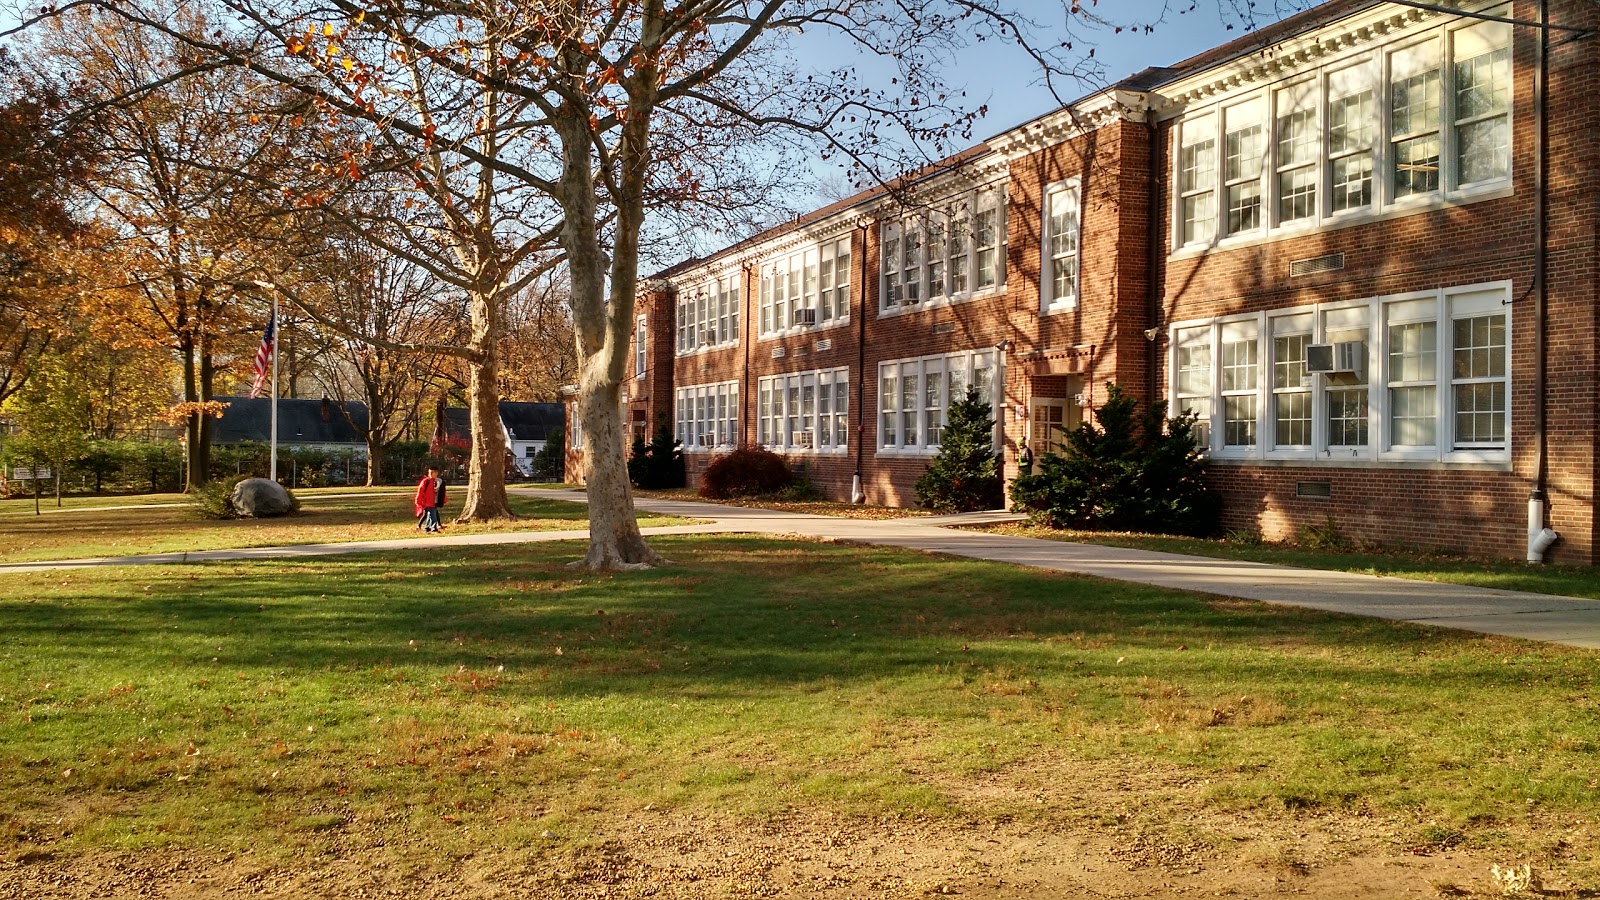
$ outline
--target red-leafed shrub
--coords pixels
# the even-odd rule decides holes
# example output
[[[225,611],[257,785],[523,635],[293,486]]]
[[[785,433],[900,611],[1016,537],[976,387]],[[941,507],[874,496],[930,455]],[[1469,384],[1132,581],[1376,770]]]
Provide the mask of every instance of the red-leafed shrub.
[[[765,449],[741,447],[711,460],[702,476],[699,494],[709,499],[723,499],[770,494],[783,490],[793,484],[794,476],[781,456]]]

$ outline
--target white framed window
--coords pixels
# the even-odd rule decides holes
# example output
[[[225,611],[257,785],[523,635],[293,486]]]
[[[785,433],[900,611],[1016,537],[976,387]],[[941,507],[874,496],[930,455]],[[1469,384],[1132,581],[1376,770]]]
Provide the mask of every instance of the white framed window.
[[[1081,226],[1081,190],[1078,178],[1051,186],[1046,192],[1044,208],[1043,246],[1046,274],[1041,280],[1041,297],[1043,310],[1070,308],[1077,304],[1079,286]]]
[[[767,335],[847,321],[850,309],[851,238],[846,236],[799,249],[766,260],[760,266],[758,303],[761,334]]]
[[[1452,32],[1454,69],[1454,103],[1453,107],[1455,171],[1460,183],[1467,184],[1505,178],[1509,173],[1510,150],[1511,50],[1511,26],[1505,23],[1479,22]]]
[[[1272,379],[1269,412],[1272,428],[1272,443],[1275,448],[1310,448],[1312,444],[1313,416],[1312,380],[1307,369],[1307,348],[1312,342],[1313,314],[1272,317],[1269,321],[1272,335],[1271,354]]]
[[[1374,61],[1368,60],[1330,73],[1327,79],[1327,127],[1330,211],[1332,215],[1371,208],[1375,196],[1373,175],[1375,139],[1380,127],[1376,98],[1378,75]]]
[[[635,350],[635,379],[642,379],[646,376],[647,366],[646,343],[646,331],[647,325],[646,316],[637,316],[634,340]]]
[[[879,366],[879,414],[878,453],[905,453],[928,454],[936,452],[948,419],[949,404],[964,397],[968,385],[976,387],[981,398],[988,401],[998,424],[997,351],[989,349],[882,362]]]
[[[740,278],[736,273],[718,277],[680,292],[676,308],[676,351],[680,356],[706,347],[719,347],[737,344],[739,337]]]
[[[1188,119],[1181,123],[1178,167],[1179,210],[1177,219],[1181,245],[1209,242],[1214,238],[1216,230],[1216,137],[1217,115],[1209,114]]]
[[[567,426],[569,448],[575,450],[582,450],[584,446],[584,435],[581,410],[579,401],[575,401],[568,407]]]
[[[760,378],[758,382],[758,440],[764,447],[779,452],[842,452],[848,448],[849,377],[847,368],[839,368],[798,372]]]
[[[918,212],[883,222],[880,228],[880,314],[888,314],[905,308],[958,301],[1003,284],[1005,275],[1005,190],[997,186],[963,194]]]
[[[1197,444],[1202,448],[1210,447],[1213,382],[1213,329],[1210,325],[1176,330],[1173,343],[1175,381],[1173,395],[1178,399],[1174,409],[1180,413],[1193,413],[1196,417],[1194,432]]]
[[[1200,447],[1218,457],[1381,462],[1400,461],[1507,463],[1510,457],[1510,283],[1498,282],[1355,301],[1313,305],[1217,321],[1177,323],[1172,332],[1170,389],[1176,410],[1197,413]],[[1312,347],[1333,371],[1312,372]]]
[[[1281,224],[1315,217],[1318,212],[1318,169],[1320,141],[1315,98],[1315,82],[1306,81],[1274,91],[1275,121],[1275,196],[1277,200],[1275,220]]]
[[[739,441],[737,430],[739,384],[736,380],[718,383],[678,387],[675,391],[674,400],[675,435],[686,452],[700,452],[735,446]]]
[[[1363,353],[1362,365],[1354,372],[1344,373],[1336,380],[1325,376],[1322,397],[1324,445],[1328,456],[1358,457],[1366,454],[1369,446],[1370,422],[1370,362]],[[1354,306],[1328,308],[1321,312],[1321,333],[1324,342],[1329,344],[1354,343],[1367,347],[1370,343],[1370,309],[1368,303]]]
[[[1422,31],[1410,32],[1384,47],[1332,56],[1326,66],[1299,72],[1277,84],[1240,93],[1186,114],[1177,124],[1173,161],[1171,249],[1202,248],[1237,236],[1250,239],[1398,210],[1433,208],[1455,200],[1502,195],[1510,186],[1512,90],[1511,26],[1457,17]],[[1263,178],[1256,177],[1258,139],[1266,154]]]
[[[1453,421],[1453,450],[1502,450],[1507,446],[1509,378],[1509,349],[1506,308],[1498,291],[1461,293],[1449,298],[1451,395],[1449,414]]]
[[[1262,176],[1265,157],[1265,102],[1258,97],[1224,109],[1224,153],[1223,176],[1226,204],[1226,216],[1223,226],[1227,235],[1258,231],[1264,223],[1262,204]]]
[[[1224,323],[1221,330],[1219,371],[1221,378],[1220,388],[1222,419],[1222,450],[1242,450],[1256,447],[1258,436],[1260,400],[1260,359],[1257,322],[1253,320]]]

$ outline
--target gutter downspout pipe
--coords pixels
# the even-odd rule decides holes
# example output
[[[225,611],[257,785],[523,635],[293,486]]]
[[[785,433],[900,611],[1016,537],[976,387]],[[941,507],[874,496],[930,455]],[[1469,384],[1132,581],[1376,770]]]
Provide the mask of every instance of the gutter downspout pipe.
[[[1535,236],[1534,259],[1534,335],[1536,364],[1534,389],[1535,411],[1535,466],[1534,481],[1528,500],[1527,561],[1535,563],[1543,562],[1545,553],[1559,538],[1559,534],[1546,526],[1548,465],[1547,448],[1547,231],[1548,169],[1547,152],[1548,130],[1547,116],[1548,78],[1548,0],[1539,0],[1537,8],[1537,59],[1534,74],[1535,157],[1534,214]]]
[[[856,462],[851,491],[851,502],[858,505],[866,503],[861,471],[864,448],[864,422],[865,410],[864,403],[865,381],[865,346],[867,309],[866,240],[871,224],[869,220],[864,220],[856,228],[862,239],[858,265],[860,310],[858,332],[858,342],[857,417],[858,421],[855,438]]]

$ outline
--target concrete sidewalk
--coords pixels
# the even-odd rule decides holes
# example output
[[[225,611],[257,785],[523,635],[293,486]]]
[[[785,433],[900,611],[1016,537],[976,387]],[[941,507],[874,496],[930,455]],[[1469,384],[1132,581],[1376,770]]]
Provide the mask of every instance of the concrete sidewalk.
[[[688,501],[639,498],[636,506],[650,512],[707,520],[706,524],[644,529],[647,535],[729,533],[747,533],[847,541],[953,555],[1168,588],[1514,637],[1600,650],[1600,600],[1515,592],[1397,578],[1335,572],[1002,535],[960,529],[964,525],[1020,519],[999,511],[952,516],[866,520],[840,518]],[[586,529],[289,546],[1,565],[0,573],[87,568],[94,566],[317,557],[340,554],[450,546],[480,546],[587,539]],[[581,491],[512,488],[517,494],[586,503]]]

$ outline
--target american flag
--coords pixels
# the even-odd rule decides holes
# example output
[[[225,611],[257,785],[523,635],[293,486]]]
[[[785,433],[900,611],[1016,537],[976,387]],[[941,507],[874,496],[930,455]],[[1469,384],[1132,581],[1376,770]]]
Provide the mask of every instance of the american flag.
[[[251,400],[259,396],[269,376],[271,359],[275,350],[275,315],[270,317],[257,353],[254,360],[254,378],[249,396]]]

